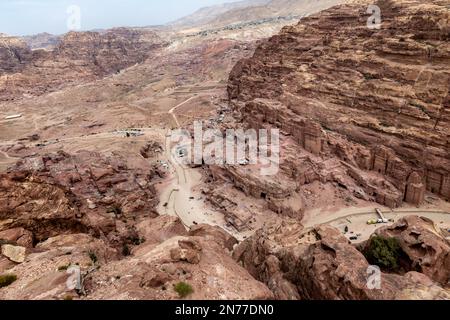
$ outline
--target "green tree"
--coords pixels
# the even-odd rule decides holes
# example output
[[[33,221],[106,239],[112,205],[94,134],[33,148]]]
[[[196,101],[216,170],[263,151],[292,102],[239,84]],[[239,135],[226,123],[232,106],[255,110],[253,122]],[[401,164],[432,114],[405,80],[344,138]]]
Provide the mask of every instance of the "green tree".
[[[396,238],[387,238],[380,236],[373,236],[369,241],[369,243],[365,251],[365,255],[370,264],[376,265],[385,270],[395,271],[399,269],[399,260],[402,254],[402,250],[398,241]]]

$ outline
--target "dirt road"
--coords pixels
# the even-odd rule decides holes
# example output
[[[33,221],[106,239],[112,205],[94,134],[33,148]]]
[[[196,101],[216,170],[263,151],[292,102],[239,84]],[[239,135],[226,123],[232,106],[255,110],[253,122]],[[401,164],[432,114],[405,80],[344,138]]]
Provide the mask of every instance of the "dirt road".
[[[358,209],[349,209],[339,211],[332,215],[325,215],[318,218],[309,219],[308,221],[304,222],[305,227],[313,227],[322,224],[327,224],[337,228],[343,231],[347,226],[349,229],[349,233],[347,233],[347,237],[358,235],[358,239],[352,242],[357,243],[368,240],[375,230],[386,225],[391,225],[394,223],[382,224],[368,225],[366,221],[378,218],[374,208],[360,208]],[[417,215],[426,217],[434,221],[437,233],[439,228],[450,228],[450,212],[428,209],[422,209],[408,209],[382,210],[387,219],[391,219],[395,222],[401,218],[408,215]]]
[[[180,126],[180,123],[175,113],[176,109],[180,107],[197,97],[197,95],[194,95],[181,103],[175,106],[168,111],[169,114],[172,115],[173,118],[176,124],[177,128],[181,127]]]
[[[202,181],[202,176],[199,170],[188,166],[181,163],[182,158],[176,158],[179,156],[172,150],[171,139],[171,132],[166,133],[165,151],[165,159],[170,164],[171,170],[171,177],[161,192],[160,199],[160,203],[157,209],[159,214],[177,216],[187,228],[197,224],[205,224],[219,226],[237,238],[242,240],[244,236],[234,229],[227,226],[227,224],[222,213],[216,211],[206,205],[201,191]],[[172,115],[177,126],[180,126],[175,110],[198,96],[194,96],[172,108],[168,113]]]

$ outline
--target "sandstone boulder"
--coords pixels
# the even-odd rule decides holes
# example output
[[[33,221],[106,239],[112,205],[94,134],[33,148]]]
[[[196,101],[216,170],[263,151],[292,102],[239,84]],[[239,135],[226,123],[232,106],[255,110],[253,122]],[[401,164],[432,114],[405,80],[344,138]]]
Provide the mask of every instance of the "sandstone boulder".
[[[202,248],[198,242],[194,240],[179,240],[178,243],[179,247],[171,249],[170,254],[171,258],[176,261],[180,261],[187,262],[193,264],[199,264],[201,257]]]
[[[227,232],[221,228],[216,226],[212,226],[203,224],[199,224],[191,227],[189,231],[189,236],[195,236],[207,238],[217,242],[225,248],[232,252],[234,246],[238,243],[237,239],[232,236]]]
[[[22,263],[25,261],[26,255],[26,249],[25,247],[15,246],[6,244],[1,246],[1,253],[10,260],[17,263]]]
[[[147,243],[161,243],[174,236],[182,236],[187,235],[186,229],[179,218],[167,215],[159,216],[154,219],[147,219],[141,222],[136,225],[136,229],[140,237],[144,238]]]

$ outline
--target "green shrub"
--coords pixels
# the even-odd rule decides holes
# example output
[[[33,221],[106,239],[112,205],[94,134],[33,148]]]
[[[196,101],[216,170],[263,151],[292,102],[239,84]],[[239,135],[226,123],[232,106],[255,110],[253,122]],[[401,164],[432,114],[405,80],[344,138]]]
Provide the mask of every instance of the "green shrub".
[[[145,242],[145,239],[144,238],[136,237],[132,237],[130,238],[129,239],[129,240],[132,244],[137,246],[138,245],[139,245]]]
[[[122,248],[122,255],[125,256],[129,256],[131,253],[129,246],[126,244],[124,244]]]
[[[175,285],[174,284],[174,289],[178,294],[180,298],[184,298],[193,293],[193,289],[192,286],[187,283],[183,282],[180,282]]]
[[[369,243],[365,251],[365,255],[370,264],[376,265],[385,270],[395,271],[399,269],[399,260],[402,254],[402,250],[398,241],[396,238],[386,238],[379,236],[373,236],[369,241]]]
[[[7,274],[5,275],[1,275],[0,278],[0,288],[6,287],[8,286],[17,280],[17,276],[13,274]]]

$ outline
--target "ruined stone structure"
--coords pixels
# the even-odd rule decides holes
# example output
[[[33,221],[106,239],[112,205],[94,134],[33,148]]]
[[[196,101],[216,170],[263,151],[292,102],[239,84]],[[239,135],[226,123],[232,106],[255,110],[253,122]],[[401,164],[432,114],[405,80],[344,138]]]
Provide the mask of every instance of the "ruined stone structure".
[[[422,182],[421,178],[419,174],[415,172],[413,172],[408,179],[408,182],[406,187],[405,200],[406,202],[419,205],[420,204],[424,201],[425,190],[425,186]]]

